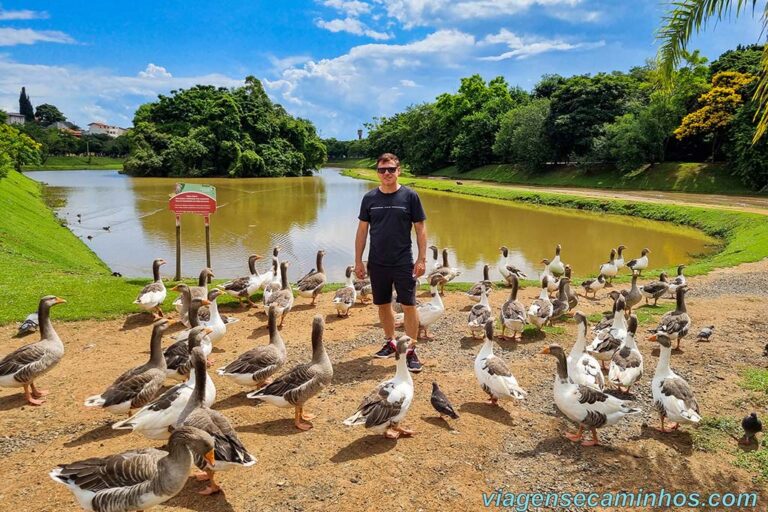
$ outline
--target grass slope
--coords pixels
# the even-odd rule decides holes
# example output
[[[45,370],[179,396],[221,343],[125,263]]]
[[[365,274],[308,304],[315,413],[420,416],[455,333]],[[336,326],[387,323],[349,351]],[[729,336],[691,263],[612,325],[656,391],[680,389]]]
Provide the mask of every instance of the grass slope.
[[[650,190],[701,193],[736,194],[754,194],[755,192],[747,188],[736,178],[729,174],[727,166],[720,164],[714,164],[683,162],[668,162],[651,166],[647,166],[623,175],[618,175],[615,169],[609,168],[586,170],[588,169],[572,166],[564,166],[551,170],[538,173],[528,173],[512,165],[506,164],[487,165],[461,173],[454,167],[449,167],[433,172],[432,176],[442,176],[459,179],[472,179],[505,183],[545,186],[563,186],[588,188]]]
[[[401,183],[409,186],[494,199],[509,200],[540,206],[560,207],[602,213],[625,215],[666,222],[695,228],[724,242],[721,250],[705,257],[695,259],[686,269],[686,275],[702,275],[716,268],[733,266],[747,262],[759,261],[768,254],[768,223],[763,215],[697,207],[577,197],[579,196],[534,191],[518,190],[490,185],[464,185],[458,188],[452,181],[412,178],[402,178]],[[360,169],[342,171],[345,175],[376,181],[375,171]],[[673,272],[672,268],[656,269],[643,273],[649,275],[657,274],[662,270]],[[622,276],[617,282],[629,282],[629,276]]]
[[[362,158],[360,159],[352,158],[330,161],[323,165],[329,167],[342,168],[346,169],[355,168],[374,168],[376,163],[374,159],[370,158]]]
[[[91,163],[89,165],[87,156],[51,156],[46,160],[45,164],[39,165],[24,166],[24,171],[45,170],[122,170],[124,159],[94,156],[90,157]]]

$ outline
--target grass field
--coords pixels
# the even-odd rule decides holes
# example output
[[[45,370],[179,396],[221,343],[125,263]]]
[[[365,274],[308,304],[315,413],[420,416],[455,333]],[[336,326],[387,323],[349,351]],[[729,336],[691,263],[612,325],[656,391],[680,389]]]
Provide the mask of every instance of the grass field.
[[[83,169],[90,170],[122,170],[124,159],[105,157],[91,156],[89,164],[89,158],[85,156],[51,156],[46,160],[45,164],[29,166],[24,166],[24,171],[43,170],[79,170]]]

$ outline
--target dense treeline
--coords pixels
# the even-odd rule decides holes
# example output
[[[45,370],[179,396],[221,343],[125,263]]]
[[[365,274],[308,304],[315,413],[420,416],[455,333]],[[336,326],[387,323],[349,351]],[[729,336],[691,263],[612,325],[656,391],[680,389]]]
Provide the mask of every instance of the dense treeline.
[[[155,102],[142,105],[135,114],[134,126],[129,135],[131,152],[124,165],[125,173],[141,176],[219,175],[240,176],[297,176],[309,174],[326,160],[326,148],[317,135],[314,125],[309,121],[291,116],[279,105],[271,103],[258,79],[248,76],[243,87],[230,89],[199,85],[186,90],[172,91],[169,96],[161,95]]]
[[[371,157],[389,151],[398,154],[414,173],[423,174],[454,164],[461,171],[492,163],[511,163],[535,172],[551,165],[568,163],[613,165],[622,173],[650,164],[671,160],[698,161],[728,161],[730,169],[748,186],[758,190],[768,186],[768,141],[750,145],[755,129],[753,117],[757,107],[752,100],[757,85],[762,46],[754,45],[728,51],[710,64],[696,52],[686,54],[684,61],[674,74],[671,88],[665,86],[660,73],[652,63],[623,72],[573,76],[545,75],[530,92],[512,86],[501,76],[487,82],[477,74],[463,79],[457,92],[441,94],[434,102],[414,105],[390,117],[374,119],[368,126],[369,134],[365,141],[335,142],[332,158],[351,156],[352,149]]]

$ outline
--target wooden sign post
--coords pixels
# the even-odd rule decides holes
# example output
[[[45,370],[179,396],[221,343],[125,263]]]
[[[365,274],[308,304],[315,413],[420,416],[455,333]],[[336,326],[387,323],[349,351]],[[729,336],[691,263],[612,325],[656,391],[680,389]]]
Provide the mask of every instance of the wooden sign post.
[[[174,193],[170,195],[169,207],[176,215],[176,274],[174,280],[181,280],[181,214],[192,213],[204,216],[206,248],[206,265],[211,268],[210,243],[210,215],[215,212],[217,207],[215,187],[209,185],[177,183]]]

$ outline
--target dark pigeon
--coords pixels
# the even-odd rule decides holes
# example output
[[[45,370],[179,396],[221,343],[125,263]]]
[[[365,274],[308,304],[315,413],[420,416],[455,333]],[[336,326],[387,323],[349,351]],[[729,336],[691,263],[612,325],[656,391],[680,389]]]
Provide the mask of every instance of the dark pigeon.
[[[433,388],[431,398],[431,403],[434,408],[441,416],[446,415],[454,419],[458,419],[459,415],[455,411],[445,395],[439,388],[437,383],[433,381]]]
[[[740,439],[739,444],[748,445],[752,443],[757,433],[762,431],[762,423],[758,418],[756,413],[752,412],[751,414],[745,417],[742,421],[742,427],[744,431],[744,436]]]
[[[712,325],[707,327],[702,328],[698,335],[697,340],[698,341],[710,341],[710,337],[713,335],[715,327],[716,326]]]

